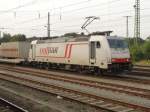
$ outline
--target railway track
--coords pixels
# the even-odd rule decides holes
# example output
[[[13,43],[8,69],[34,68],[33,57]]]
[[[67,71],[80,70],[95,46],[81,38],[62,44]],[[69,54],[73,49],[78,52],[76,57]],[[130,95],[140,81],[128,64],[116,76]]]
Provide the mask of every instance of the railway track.
[[[137,67],[136,65],[131,73],[139,76],[143,76],[150,77],[150,66],[140,66],[138,65]]]
[[[117,74],[113,75],[115,74],[104,74],[106,75],[99,77],[102,78],[107,79],[109,78],[117,81],[118,79],[118,81],[123,80],[129,82],[133,82],[143,84],[150,84],[150,79],[145,78],[146,77],[150,77],[150,74],[149,73],[143,74],[146,72],[144,71],[140,72],[138,71],[134,71],[132,72],[126,73],[126,76],[125,74],[121,74],[115,75]],[[22,68],[19,66],[14,65],[12,66],[16,68],[14,69],[18,68],[16,69],[24,71],[24,68],[31,70],[32,69],[36,69],[35,71],[38,69],[36,68],[31,68],[31,69],[27,67],[22,67]],[[73,73],[77,74],[75,72],[69,71],[59,70],[62,71],[59,73],[75,74]],[[2,68],[6,67],[6,68],[10,67],[9,68],[13,67],[9,65],[11,64],[1,64],[0,67]],[[83,73],[81,74],[80,72],[80,75],[84,76],[88,76],[91,77],[91,74],[87,73]],[[52,69],[53,72],[57,72],[58,74],[58,70]],[[131,77],[134,76],[136,77]],[[149,69],[148,67],[147,69]],[[142,78],[143,76],[144,78]],[[92,76],[93,78],[93,75]]]
[[[149,68],[150,66],[149,64],[149,66],[147,65],[148,66],[144,65],[134,65],[138,67]]]
[[[150,108],[133,104],[131,103],[127,103],[115,100],[109,99],[102,97],[91,94],[85,93],[75,90],[66,88],[59,86],[49,84],[45,83],[41,83],[41,82],[25,78],[18,77],[6,74],[4,74],[0,73],[0,78],[5,80],[20,84],[22,84],[26,86],[41,90],[42,91],[43,91],[58,95],[62,97],[68,98],[76,101],[90,105],[96,108],[103,109],[104,109],[110,112],[126,112],[140,110],[145,112],[149,112],[149,110]]]
[[[134,70],[141,71],[143,71],[150,72],[150,67],[142,67],[136,66],[135,65]]]
[[[136,83],[148,85],[150,85],[150,81],[149,77],[146,78],[145,76],[141,76],[140,74],[140,76],[132,73],[130,74],[123,74],[113,75],[103,76],[104,79],[109,79],[117,81],[122,81]]]
[[[77,84],[89,87],[92,87],[98,89],[103,89],[111,91],[116,92],[127,94],[131,94],[130,95],[143,97],[149,99],[150,99],[150,90],[144,89],[133,87],[121,85],[110,83],[95,81],[84,79],[72,77],[66,76],[62,75],[64,76],[53,74],[51,72],[51,74],[43,72],[35,71],[31,70],[27,69],[29,70],[21,69],[14,69],[7,67],[9,68],[4,67],[6,68],[2,68],[9,71],[22,73],[28,75],[32,75],[42,78],[44,78],[52,80],[61,81]]]
[[[86,86],[91,87],[102,89],[110,90],[112,91],[116,91],[122,93],[130,94],[136,96],[134,95],[144,97],[149,99],[150,97],[150,90],[137,88],[136,87],[132,87],[121,85],[110,83],[95,81],[84,79],[66,76],[64,75],[57,75],[53,73],[41,72],[34,69],[30,70],[32,69],[17,68],[13,69],[9,67],[4,66],[6,67],[4,69],[3,67],[1,68],[9,71],[12,71],[22,73],[27,75],[31,75],[31,74],[35,76],[37,76],[43,78],[51,79],[56,80],[67,82],[78,84]],[[141,80],[140,81],[141,83]]]
[[[3,112],[28,112],[28,111],[10,102],[2,98],[0,98],[0,111]]]
[[[42,78],[48,78],[48,79],[52,79],[53,80],[65,81],[65,82],[69,82],[70,83],[80,84],[80,85],[88,86],[89,87],[99,88],[99,89],[106,89],[106,90],[111,90],[111,91],[120,92],[120,93],[126,93],[126,94],[135,95],[136,96],[144,97],[144,98],[150,99],[150,91],[145,89],[135,88],[134,87],[123,86],[123,85],[110,84],[112,83],[96,82],[96,81],[86,80],[86,79],[79,79],[79,78],[68,77],[68,76],[59,76],[59,75],[54,75],[54,74],[47,74],[47,73],[43,73],[43,72],[31,71],[31,70],[24,70],[24,69],[15,69],[14,70],[12,68],[7,68],[6,67],[2,69],[9,70],[9,71],[13,71],[14,72],[24,73],[24,74],[31,75],[31,74],[35,76],[37,76]],[[77,95],[75,93],[78,93],[79,91],[71,90],[71,92],[73,92],[74,91],[75,93],[71,93],[71,94],[73,94],[73,96],[74,98],[71,97],[71,99],[76,100],[86,104],[85,103],[97,107],[97,103],[99,105],[100,108],[104,108],[105,107],[105,109],[111,110],[111,111],[115,111],[116,112],[120,110],[117,110],[117,108],[125,108],[124,112],[126,110],[127,111],[129,109],[129,110],[132,110],[132,109],[139,109],[148,112],[147,110],[150,109],[150,108],[147,108],[147,107],[141,107],[142,106],[134,105],[134,104],[129,104],[124,102],[116,101],[110,99],[107,99],[107,98],[102,98],[103,97],[95,96],[95,95],[92,95],[92,97],[88,97],[88,96],[91,96],[90,94],[87,94],[87,93],[82,93],[80,92],[80,94],[79,95],[78,94]],[[13,81],[19,78],[19,80],[21,79],[21,80],[26,80],[26,81],[21,81],[25,83],[25,82],[29,82],[30,81],[31,84],[32,84],[32,81],[33,83],[37,83],[37,85],[43,85],[43,87],[45,87],[48,86],[49,87],[48,84],[45,84],[43,85],[43,83],[27,79],[21,78],[19,76],[17,77],[16,76],[12,76],[7,74],[3,74],[3,76],[5,76],[5,78],[3,77],[5,80],[8,80],[8,78],[13,77],[14,79],[10,81]],[[63,89],[59,89],[63,87],[58,87],[53,85],[49,85],[54,88],[53,89],[56,89],[57,88],[57,91],[53,90],[54,92],[51,91],[53,94],[56,94],[57,93],[57,95],[63,96],[63,97],[67,97],[68,98],[67,96],[70,96],[70,93],[68,92],[68,95],[66,95],[66,93],[64,93],[65,94],[65,96],[64,96],[62,91],[61,92],[58,91],[61,90],[65,91],[66,88],[63,88]],[[31,87],[36,88],[36,89],[38,88],[39,89],[40,87],[34,87],[34,86]],[[70,89],[67,89],[67,91],[70,91]],[[85,95],[86,94],[86,96],[82,96],[83,94]],[[99,97],[98,99],[100,100],[97,100],[97,97]],[[121,106],[117,104],[121,104]],[[106,101],[103,101],[103,100],[106,100]],[[109,107],[112,107],[112,108],[109,108]],[[6,76],[8,77],[6,78]],[[27,86],[29,86],[28,84]],[[44,86],[44,85],[46,85],[46,86]],[[80,97],[78,98],[78,96]],[[115,104],[115,106],[113,104]],[[121,109],[122,111],[123,109]]]
[[[123,80],[127,82],[133,82],[143,84],[149,84],[150,86],[150,79],[145,79],[147,78],[143,79],[138,77],[130,77],[129,75],[134,76],[136,76],[136,74],[132,73],[130,74],[127,76],[123,75],[125,74],[118,75],[114,74],[116,75],[112,74],[104,74],[106,75],[99,77],[105,79],[110,79],[118,81]],[[24,69],[26,71],[45,74],[51,75],[51,74],[44,72],[39,72],[36,67],[36,69],[34,68],[30,68],[17,66],[13,66],[16,68],[13,68],[18,70],[18,72],[23,71],[24,73]],[[54,72],[61,73],[74,74],[74,72],[67,71],[61,70],[60,71],[62,72],[60,72],[57,70],[53,70],[55,69],[51,70]],[[2,64],[4,65],[0,65],[1,68],[8,68],[6,69],[10,68],[9,69],[13,67],[9,65],[4,64],[6,65]],[[80,74],[82,76],[88,76],[89,78],[93,77],[93,75],[86,73]],[[143,76],[143,75],[137,75],[138,76],[144,77]],[[64,75],[63,77],[65,77]]]

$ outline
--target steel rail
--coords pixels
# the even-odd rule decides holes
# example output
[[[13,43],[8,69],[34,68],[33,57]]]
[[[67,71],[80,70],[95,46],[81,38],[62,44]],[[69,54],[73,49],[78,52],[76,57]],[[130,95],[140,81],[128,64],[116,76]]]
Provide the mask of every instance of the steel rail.
[[[9,109],[11,109],[11,111],[18,112],[28,112],[28,111],[22,108],[11,102],[7,101],[7,100],[0,97],[0,104],[4,105],[5,106],[9,106]]]
[[[79,101],[83,103],[85,103],[95,107],[107,110],[114,112],[119,112],[117,111],[112,110],[114,109],[110,109],[107,107],[104,108],[102,105],[95,105],[98,103],[95,101],[103,102],[107,103],[107,105],[114,105],[114,104],[118,106],[124,106],[131,109],[140,110],[146,112],[148,112],[150,108],[148,107],[146,107],[130,103],[122,102],[123,101],[114,100],[98,96],[91,94],[81,92],[77,90],[70,89],[58,86],[45,83],[41,83],[40,81],[30,80],[32,79],[23,78],[15,76],[14,76],[7,74],[1,73],[0,76],[0,78],[5,80],[12,81],[12,82],[22,84],[26,86],[41,90],[47,92],[54,93],[52,94],[56,94],[59,92],[54,91],[54,89],[60,92],[59,93],[58,95],[60,95],[67,98]],[[77,95],[72,98],[69,97],[69,94],[73,95],[71,94]],[[83,99],[83,97],[87,98],[89,98],[84,101],[83,101],[79,99]],[[94,101],[89,103],[90,98],[91,99],[94,99]],[[50,91],[52,87],[53,90],[51,91]],[[79,96],[81,97],[76,97]],[[106,104],[104,105],[106,106]],[[65,95],[66,94],[68,95]]]
[[[91,81],[89,80],[70,77],[62,76],[51,74],[44,73],[42,72],[37,72],[36,70],[36,72],[28,70],[22,70],[24,69],[20,70],[21,69],[17,70],[8,68],[3,68],[10,71],[14,71],[19,73],[23,73],[27,75],[32,75],[37,76],[43,78],[51,79],[52,80],[56,80],[72,83],[81,85],[85,86],[92,87],[96,88],[101,89],[112,91],[118,92],[121,93],[129,94],[131,95],[143,97],[149,99],[150,99],[150,90],[144,89],[133,87],[125,86],[116,84],[108,83],[101,82],[95,81]]]
[[[141,67],[150,68],[150,66],[142,65],[133,65],[136,67]]]
[[[124,81],[128,81],[142,84],[150,84],[150,80],[146,79],[141,79],[133,77],[135,78],[131,77],[130,77],[125,79],[124,77]],[[120,75],[111,75],[107,76],[108,75],[101,77],[105,79],[106,79],[110,78],[117,81],[117,80],[120,81],[118,80],[122,80],[123,77]],[[23,70],[25,69],[20,67],[21,66],[14,66],[14,68],[19,70]],[[12,68],[12,66],[8,65],[4,64],[6,65],[0,65],[0,67],[4,67],[2,68],[7,67]],[[31,69],[31,68],[25,68],[26,69]],[[33,69],[32,67],[32,71],[33,71],[34,67]],[[131,75],[135,75],[137,74],[133,74]],[[89,78],[92,76],[88,76]],[[36,70],[38,71],[37,68]],[[18,67],[20,68],[17,68]],[[55,71],[54,70],[54,72],[55,72]],[[58,74],[58,71],[57,72]],[[65,71],[65,73],[66,73],[66,72]],[[67,71],[67,73],[68,73],[68,72]],[[69,73],[70,73],[70,72],[69,71]],[[141,76],[142,76],[142,75],[141,74]]]
[[[150,77],[150,66],[148,67],[134,67],[133,71],[130,73],[135,73],[133,74],[138,75],[141,76],[139,75],[144,76]]]

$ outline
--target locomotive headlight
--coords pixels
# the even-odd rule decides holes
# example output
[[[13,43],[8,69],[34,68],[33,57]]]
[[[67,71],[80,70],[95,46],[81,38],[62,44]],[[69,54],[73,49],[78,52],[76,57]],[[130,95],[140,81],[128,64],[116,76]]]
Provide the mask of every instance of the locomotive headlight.
[[[127,62],[131,62],[131,59],[129,58],[127,58]]]
[[[116,59],[113,59],[110,61],[115,62],[116,62]]]

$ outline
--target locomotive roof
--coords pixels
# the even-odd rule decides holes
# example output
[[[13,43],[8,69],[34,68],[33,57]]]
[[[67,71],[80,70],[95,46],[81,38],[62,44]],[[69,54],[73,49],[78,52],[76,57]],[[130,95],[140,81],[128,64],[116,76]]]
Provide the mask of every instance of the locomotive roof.
[[[124,39],[124,37],[118,36],[107,36],[107,39]]]
[[[38,39],[37,44],[44,43],[54,43],[67,42],[75,42],[84,41],[88,41],[90,37],[88,36],[84,37],[86,36],[82,37],[61,37],[52,39],[44,40],[39,40]]]
[[[61,37],[55,38],[44,40],[36,40],[37,45],[38,44],[45,43],[56,43],[69,42],[83,42],[81,41],[85,42],[83,41],[89,41],[90,37],[91,36],[81,36],[79,37]],[[113,36],[106,36],[107,39],[125,39],[123,37]]]

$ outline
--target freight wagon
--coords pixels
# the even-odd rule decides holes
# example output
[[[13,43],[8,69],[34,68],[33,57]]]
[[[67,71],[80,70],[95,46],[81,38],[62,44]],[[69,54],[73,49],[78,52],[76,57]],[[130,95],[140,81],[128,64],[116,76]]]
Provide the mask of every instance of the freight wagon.
[[[0,59],[1,57],[0,61],[4,61],[8,62],[6,61],[10,62],[8,61],[18,63],[21,61],[24,61],[28,59],[29,54],[30,42],[8,42],[6,43],[2,43],[0,46]]]

